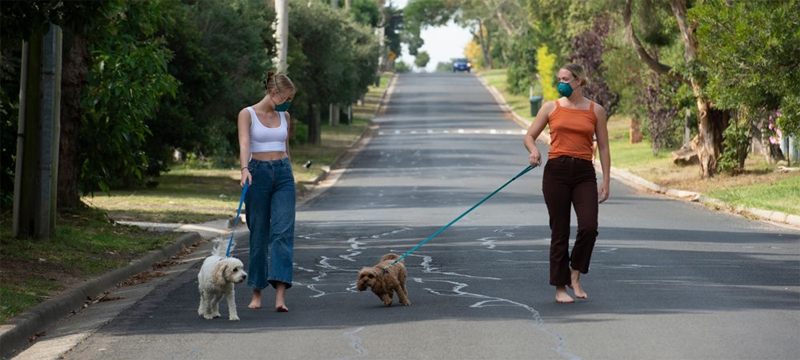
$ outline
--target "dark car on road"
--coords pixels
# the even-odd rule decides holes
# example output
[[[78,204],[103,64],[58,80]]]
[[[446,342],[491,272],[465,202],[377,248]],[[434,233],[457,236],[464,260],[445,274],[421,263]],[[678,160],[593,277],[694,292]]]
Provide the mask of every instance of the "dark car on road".
[[[454,59],[453,64],[452,70],[453,72],[462,71],[471,72],[471,66],[470,62],[466,59]]]

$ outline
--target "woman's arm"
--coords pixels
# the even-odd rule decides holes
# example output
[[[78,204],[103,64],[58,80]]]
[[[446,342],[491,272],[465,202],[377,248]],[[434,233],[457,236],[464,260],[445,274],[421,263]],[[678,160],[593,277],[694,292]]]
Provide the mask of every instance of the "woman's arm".
[[[284,112],[287,124],[287,137],[285,141],[285,147],[286,151],[285,151],[288,158],[291,159],[290,156],[290,148],[289,146],[290,140],[293,136],[293,130],[291,118],[289,112]]]
[[[607,115],[605,109],[601,106],[595,106],[595,114],[597,118],[596,131],[596,136],[600,158],[603,178],[601,186],[599,190],[598,201],[601,203],[608,199],[609,195],[610,175],[610,152],[607,125]]]
[[[242,109],[238,115],[237,122],[239,145],[240,152],[239,157],[242,177],[240,183],[243,187],[246,180],[248,184],[252,184],[252,178],[248,168],[247,167],[251,156],[249,147],[250,141],[250,132],[251,120],[249,112],[245,109]]]
[[[536,140],[543,130],[548,121],[549,115],[555,107],[554,102],[550,101],[551,102],[546,102],[538,112],[536,117],[529,127],[524,138],[524,145],[529,152],[529,163],[533,166],[537,166],[541,164],[541,156],[535,145]]]

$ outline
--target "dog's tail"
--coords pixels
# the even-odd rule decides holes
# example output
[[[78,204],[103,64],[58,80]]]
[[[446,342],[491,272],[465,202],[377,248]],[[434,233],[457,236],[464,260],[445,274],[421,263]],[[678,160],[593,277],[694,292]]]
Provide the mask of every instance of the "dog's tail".
[[[392,253],[388,253],[388,254],[383,255],[380,260],[380,261],[393,260],[398,259],[400,256],[396,254]]]
[[[223,238],[218,238],[213,241],[214,243],[213,248],[211,254],[217,256],[222,257],[226,257],[228,242]],[[236,245],[236,241],[232,241],[231,248],[231,254]]]

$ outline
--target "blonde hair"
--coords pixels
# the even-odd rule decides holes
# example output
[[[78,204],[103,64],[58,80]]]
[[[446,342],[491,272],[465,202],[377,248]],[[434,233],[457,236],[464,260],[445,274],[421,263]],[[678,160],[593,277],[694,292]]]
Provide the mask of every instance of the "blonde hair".
[[[584,69],[581,65],[573,63],[568,63],[561,68],[570,71],[574,78],[580,81],[581,85],[588,85],[588,79],[586,73]]]
[[[272,71],[268,71],[264,83],[265,89],[268,93],[290,91],[293,96],[296,91],[295,87],[293,83],[286,74],[280,73],[276,73]]]

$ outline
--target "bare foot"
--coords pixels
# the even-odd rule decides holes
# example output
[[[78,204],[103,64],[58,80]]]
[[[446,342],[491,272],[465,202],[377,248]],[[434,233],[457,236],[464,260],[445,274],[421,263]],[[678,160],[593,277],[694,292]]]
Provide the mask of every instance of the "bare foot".
[[[571,283],[570,288],[572,288],[574,293],[575,297],[581,299],[587,299],[588,295],[582,288],[580,284],[580,272],[577,270],[571,269]]]
[[[253,289],[253,293],[251,302],[248,306],[248,308],[253,309],[260,309],[261,307],[261,290],[257,289]]]
[[[289,312],[288,307],[286,307],[285,302],[284,296],[286,288],[285,284],[279,282],[276,286],[276,293],[275,306],[276,312]]]
[[[573,303],[574,299],[568,294],[565,287],[563,286],[560,286],[556,287],[556,292],[555,299],[557,303]]]

